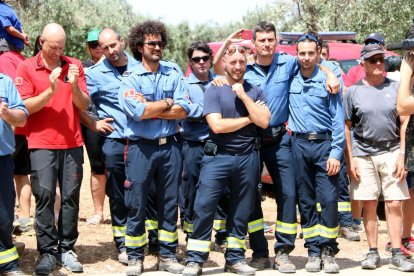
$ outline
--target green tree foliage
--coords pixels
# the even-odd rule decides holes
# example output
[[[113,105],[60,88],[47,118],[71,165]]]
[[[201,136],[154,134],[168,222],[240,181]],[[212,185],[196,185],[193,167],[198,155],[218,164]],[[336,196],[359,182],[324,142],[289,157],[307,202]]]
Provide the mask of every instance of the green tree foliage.
[[[63,26],[66,32],[67,40],[64,54],[75,57],[81,60],[86,59],[87,55],[86,48],[86,42],[87,32],[91,30],[106,27],[112,27],[119,31],[123,37],[127,36],[130,27],[139,20],[143,20],[143,18],[133,13],[132,8],[125,0],[102,0],[98,1],[90,0],[25,0],[9,2],[15,7],[22,22],[25,30],[29,35],[33,44],[37,35],[41,33],[44,26],[49,23],[55,22]],[[31,56],[31,49],[25,50],[26,56]]]

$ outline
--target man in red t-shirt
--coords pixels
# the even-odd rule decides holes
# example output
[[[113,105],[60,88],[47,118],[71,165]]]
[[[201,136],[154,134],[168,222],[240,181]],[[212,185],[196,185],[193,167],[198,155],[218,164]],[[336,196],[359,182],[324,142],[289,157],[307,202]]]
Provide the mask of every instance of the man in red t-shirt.
[[[65,32],[61,26],[54,22],[45,26],[41,36],[42,50],[35,56],[28,59],[19,65],[16,74],[15,83],[29,113],[27,128],[28,147],[31,151],[30,155],[32,171],[32,189],[36,199],[36,232],[38,249],[42,257],[35,270],[37,274],[49,275],[56,266],[57,261],[69,270],[75,272],[83,272],[83,266],[78,260],[73,248],[78,236],[77,224],[78,218],[80,189],[83,173],[82,167],[83,161],[83,141],[80,128],[79,111],[85,111],[90,101],[87,93],[86,82],[83,69],[80,61],[63,55],[66,38]],[[56,229],[55,224],[54,207],[56,183],[59,183],[61,192],[61,210]]]

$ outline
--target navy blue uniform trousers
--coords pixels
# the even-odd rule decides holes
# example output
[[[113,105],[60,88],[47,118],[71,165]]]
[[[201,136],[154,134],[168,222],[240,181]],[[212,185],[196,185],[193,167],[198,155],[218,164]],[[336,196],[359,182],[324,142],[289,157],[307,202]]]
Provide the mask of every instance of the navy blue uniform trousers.
[[[337,188],[340,175],[328,176],[326,170],[326,165],[331,149],[331,141],[319,140],[310,141],[292,136],[292,149],[296,170],[296,178],[299,206],[301,213],[301,224],[306,247],[308,251],[309,256],[320,256],[323,247],[330,247],[336,254],[339,250],[336,240],[338,233],[338,217]],[[317,199],[319,199],[321,207],[321,213],[318,213],[316,207]]]
[[[160,255],[169,258],[175,257],[176,248],[178,244],[177,222],[178,210],[177,206],[178,198],[178,188],[181,180],[182,164],[180,145],[176,139],[169,137],[167,143],[162,145],[158,145],[158,140],[150,140],[142,139],[135,141],[129,141],[128,145],[126,161],[126,180],[124,185],[125,189],[125,205],[129,209],[128,214],[125,242],[129,259],[144,259],[144,247],[147,242],[145,227],[146,207],[152,181],[155,182],[157,196],[156,201],[158,208],[158,238],[160,246]]]
[[[236,263],[244,259],[245,245],[245,238],[250,215],[253,210],[257,193],[257,184],[259,180],[259,158],[256,150],[244,155],[235,155],[219,154],[215,156],[203,156],[202,165],[199,184],[194,206],[194,210],[193,233],[191,234],[188,242],[187,251],[188,262],[192,262],[203,263],[207,260],[209,252],[209,246],[214,219],[219,201],[225,193],[227,189],[227,185],[230,185],[229,207],[226,224],[227,240],[227,249],[225,255],[227,263],[232,264]]]
[[[14,270],[18,268],[18,255],[12,241],[12,236],[14,215],[15,199],[16,195],[15,192],[13,179],[14,165],[13,159],[10,154],[5,156],[0,156],[0,215],[1,219],[0,228],[0,273]]]
[[[118,139],[106,138],[103,143],[102,150],[104,157],[107,178],[106,189],[106,193],[109,199],[110,211],[111,215],[113,238],[118,252],[125,251],[125,235],[127,216],[127,210],[124,201],[124,183],[126,178],[125,173],[124,151],[127,139]]]

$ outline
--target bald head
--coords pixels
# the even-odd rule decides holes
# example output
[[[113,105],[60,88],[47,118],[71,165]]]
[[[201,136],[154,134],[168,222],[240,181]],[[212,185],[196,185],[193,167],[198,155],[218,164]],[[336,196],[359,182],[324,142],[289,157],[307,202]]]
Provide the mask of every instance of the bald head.
[[[47,24],[44,28],[41,36],[43,41],[66,41],[66,35],[64,30],[61,25],[60,25],[56,23],[49,23],[51,24]]]
[[[122,66],[126,64],[127,60],[124,53],[124,41],[118,32],[110,28],[104,28],[99,35],[98,41],[103,51],[103,53],[109,62],[114,66]]]

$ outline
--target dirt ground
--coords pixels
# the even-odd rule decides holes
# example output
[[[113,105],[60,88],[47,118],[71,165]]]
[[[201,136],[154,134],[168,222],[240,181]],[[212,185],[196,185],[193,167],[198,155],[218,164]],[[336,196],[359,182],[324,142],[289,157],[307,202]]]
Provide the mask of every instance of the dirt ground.
[[[87,224],[86,219],[93,213],[93,207],[89,184],[90,172],[88,161],[85,155],[84,175],[81,192],[79,223],[79,238],[75,248],[80,260],[84,266],[84,275],[113,275],[122,273],[126,267],[117,261],[117,253],[114,245],[112,241],[112,234],[108,204],[106,198],[104,216],[105,220],[103,224],[95,226]],[[367,246],[365,234],[361,233],[361,242],[350,242],[341,238],[338,239],[341,250],[337,256],[339,265],[343,270],[358,267],[363,255],[367,250]],[[36,247],[36,240],[35,236],[20,235],[15,237],[16,241],[25,242],[26,248],[20,259],[21,269],[29,275],[32,275],[39,256]],[[307,253],[303,246],[305,240],[297,239],[295,249],[292,253],[292,259],[299,271],[304,271],[304,266],[307,260]],[[211,270],[210,275],[221,272],[224,265],[224,258],[222,253],[211,251],[209,261],[205,266]],[[275,217],[275,203],[273,198],[267,198],[262,204],[264,213],[265,223],[274,229]],[[382,220],[380,223],[378,247],[382,256],[386,257],[384,247],[387,240],[386,223]],[[144,265],[146,272],[151,271],[155,271],[157,260],[155,256],[150,255],[146,257]],[[179,229],[179,240],[178,257],[184,259],[185,239],[183,232]],[[267,233],[266,237],[269,243],[269,250],[272,256],[274,256],[273,248],[275,240],[273,233]],[[67,270],[61,268],[53,272],[53,275],[66,275],[70,274]],[[250,260],[252,251],[248,249],[245,256]],[[265,275],[279,273],[273,270],[269,270]],[[32,215],[34,212],[34,201],[32,198]],[[361,269],[357,275],[364,272]]]

